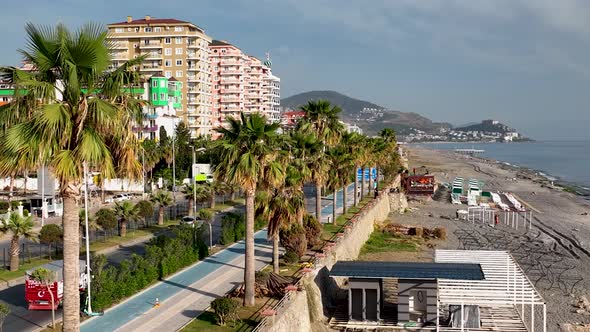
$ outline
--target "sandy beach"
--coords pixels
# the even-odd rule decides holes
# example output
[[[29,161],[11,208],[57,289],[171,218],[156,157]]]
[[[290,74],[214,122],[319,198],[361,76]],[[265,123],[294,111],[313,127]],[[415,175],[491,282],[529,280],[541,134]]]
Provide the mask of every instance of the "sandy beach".
[[[450,204],[448,195],[428,201],[410,201],[408,212],[391,217],[395,222],[408,225],[422,225],[428,227],[443,226],[447,228],[448,240],[435,242],[432,248],[427,248],[415,259],[424,260],[431,259],[429,254],[434,248],[449,249],[473,249],[506,250],[510,251],[547,302],[548,324],[547,331],[559,331],[563,324],[590,323],[590,312],[576,306],[582,297],[590,297],[590,202],[578,196],[553,187],[547,179],[533,172],[490,161],[462,156],[449,152],[413,147],[406,147],[409,157],[409,166],[410,170],[424,166],[434,175],[438,183],[451,182],[458,176],[468,179],[474,178],[485,182],[484,190],[510,192],[533,211],[532,230],[516,229],[507,226],[491,227],[485,224],[473,224],[466,221],[453,220],[459,206]]]

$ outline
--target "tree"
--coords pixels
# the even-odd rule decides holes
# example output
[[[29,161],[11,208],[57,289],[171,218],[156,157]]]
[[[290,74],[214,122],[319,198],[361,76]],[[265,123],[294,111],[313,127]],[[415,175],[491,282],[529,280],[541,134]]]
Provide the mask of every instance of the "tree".
[[[245,286],[244,305],[254,305],[255,258],[254,253],[254,199],[259,180],[264,179],[268,170],[265,166],[276,157],[277,151],[271,148],[273,146],[272,142],[276,139],[278,124],[268,124],[265,117],[258,114],[245,115],[241,113],[240,118],[236,119],[232,117],[227,117],[228,128],[215,128],[221,135],[220,139],[216,141],[215,152],[219,157],[220,161],[215,170],[216,180],[241,186],[246,196],[246,230],[245,243],[246,241],[244,280]]]
[[[54,294],[51,288],[55,281],[54,274],[53,272],[47,269],[43,268],[38,268],[31,273],[31,278],[41,283],[45,287],[47,291],[50,295],[51,300],[52,316],[52,329],[55,329],[55,301]]]
[[[10,308],[5,304],[0,302],[0,332],[2,332],[3,328],[2,330],[3,323],[5,319],[8,315],[10,312]]]
[[[36,234],[33,233],[34,222],[31,216],[25,217],[20,216],[17,212],[12,212],[8,218],[9,219],[2,219],[2,223],[0,226],[0,233],[4,234],[9,233],[12,235],[10,249],[10,271],[17,271],[19,268],[19,255],[20,251],[19,240],[23,238],[35,241],[37,240]]]
[[[232,322],[238,319],[237,312],[239,305],[240,304],[231,298],[221,298],[211,301],[211,307],[215,314],[217,321],[220,326],[225,326],[227,322]]]
[[[151,201],[143,200],[138,202],[135,206],[138,216],[143,219],[144,225],[147,224],[147,218],[151,218],[153,216],[154,212],[154,205]]]
[[[40,242],[49,245],[49,258],[51,261],[51,246],[56,245],[63,242],[63,232],[62,228],[58,225],[54,224],[45,224],[41,229],[39,234],[39,238]]]
[[[164,221],[164,208],[172,204],[172,198],[171,196],[168,192],[160,191],[151,196],[151,200],[153,203],[158,204],[159,208],[158,221],[158,225],[163,225]]]
[[[95,216],[96,223],[100,226],[103,230],[108,231],[115,229],[117,226],[117,217],[115,213],[112,209],[108,208],[103,208],[99,210],[98,210]]]
[[[28,94],[38,102],[32,110],[31,118],[8,129],[6,137],[1,144],[14,151],[25,152],[38,157],[42,164],[48,165],[59,182],[60,195],[63,199],[64,259],[64,313],[63,328],[67,331],[79,330],[80,295],[79,290],[79,253],[80,243],[76,199],[80,194],[83,163],[87,163],[107,178],[117,175],[135,179],[141,175],[141,166],[136,155],[138,143],[131,129],[133,120],[141,120],[141,101],[134,96],[131,88],[139,79],[139,73],[130,71],[133,67],[141,63],[144,58],[140,57],[127,62],[113,71],[107,71],[111,63],[106,30],[99,25],[88,24],[71,33],[62,23],[54,27],[38,27],[28,23],[25,29],[29,39],[27,50],[21,51],[25,61],[36,69],[20,81]]]
[[[201,208],[198,213],[198,217],[202,219],[208,224],[209,240],[209,247],[212,247],[212,226],[213,218],[214,214],[213,214],[212,210],[204,208]]]
[[[124,201],[122,202],[116,202],[114,209],[115,214],[118,218],[120,222],[120,236],[125,238],[127,231],[127,226],[129,222],[134,222],[139,220],[140,218],[138,211],[135,205],[129,201]]]

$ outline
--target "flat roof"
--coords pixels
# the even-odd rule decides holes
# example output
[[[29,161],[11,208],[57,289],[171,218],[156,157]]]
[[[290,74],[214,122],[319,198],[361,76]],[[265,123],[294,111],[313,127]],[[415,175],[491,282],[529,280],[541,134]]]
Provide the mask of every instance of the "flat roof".
[[[339,277],[378,278],[396,278],[419,279],[437,279],[441,278],[445,279],[468,280],[484,280],[484,275],[479,263],[433,263],[411,262],[381,262],[359,261],[338,261],[332,268],[330,275]]]

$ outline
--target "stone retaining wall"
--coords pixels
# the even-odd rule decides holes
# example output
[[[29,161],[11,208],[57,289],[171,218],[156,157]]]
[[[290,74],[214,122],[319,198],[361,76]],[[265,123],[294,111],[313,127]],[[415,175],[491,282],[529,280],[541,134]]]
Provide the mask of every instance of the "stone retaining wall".
[[[283,301],[280,307],[276,309],[276,314],[272,323],[272,318],[268,318],[263,321],[258,331],[285,332],[291,331],[295,332],[302,331],[328,331],[326,309],[332,309],[337,300],[347,295],[336,282],[329,276],[329,272],[334,264],[338,261],[353,260],[357,258],[363,245],[369,238],[376,224],[380,224],[387,219],[393,205],[390,195],[396,195],[395,201],[403,201],[405,197],[401,198],[399,194],[389,193],[389,188],[399,187],[400,177],[398,176],[393,183],[380,193],[377,199],[370,202],[356,216],[352,218],[350,226],[336,237],[332,244],[325,245],[322,253],[317,255],[314,268],[303,276],[299,284],[300,290],[289,295],[289,301]]]

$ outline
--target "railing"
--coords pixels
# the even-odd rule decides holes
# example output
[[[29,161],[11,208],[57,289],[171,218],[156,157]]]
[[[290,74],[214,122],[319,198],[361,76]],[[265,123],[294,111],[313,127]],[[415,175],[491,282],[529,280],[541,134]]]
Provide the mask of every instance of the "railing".
[[[377,197],[366,204],[350,219],[328,240],[324,242],[318,253],[317,253],[304,264],[308,264],[312,266],[311,268],[300,269],[294,276],[300,279],[293,285],[299,289],[303,274],[311,272],[311,269],[316,269],[324,265],[324,260],[328,252],[334,247],[348,238],[355,228],[360,218],[365,216],[368,212],[371,209],[385,197],[389,197],[385,193],[389,192],[390,188],[395,186],[395,181],[391,185],[380,191]],[[273,316],[279,316],[279,314],[286,310],[289,303],[292,297],[292,291],[287,291],[278,303],[270,309],[274,312]],[[253,332],[260,332],[264,330],[264,328],[272,326],[274,321],[273,317],[264,317],[252,331]]]

